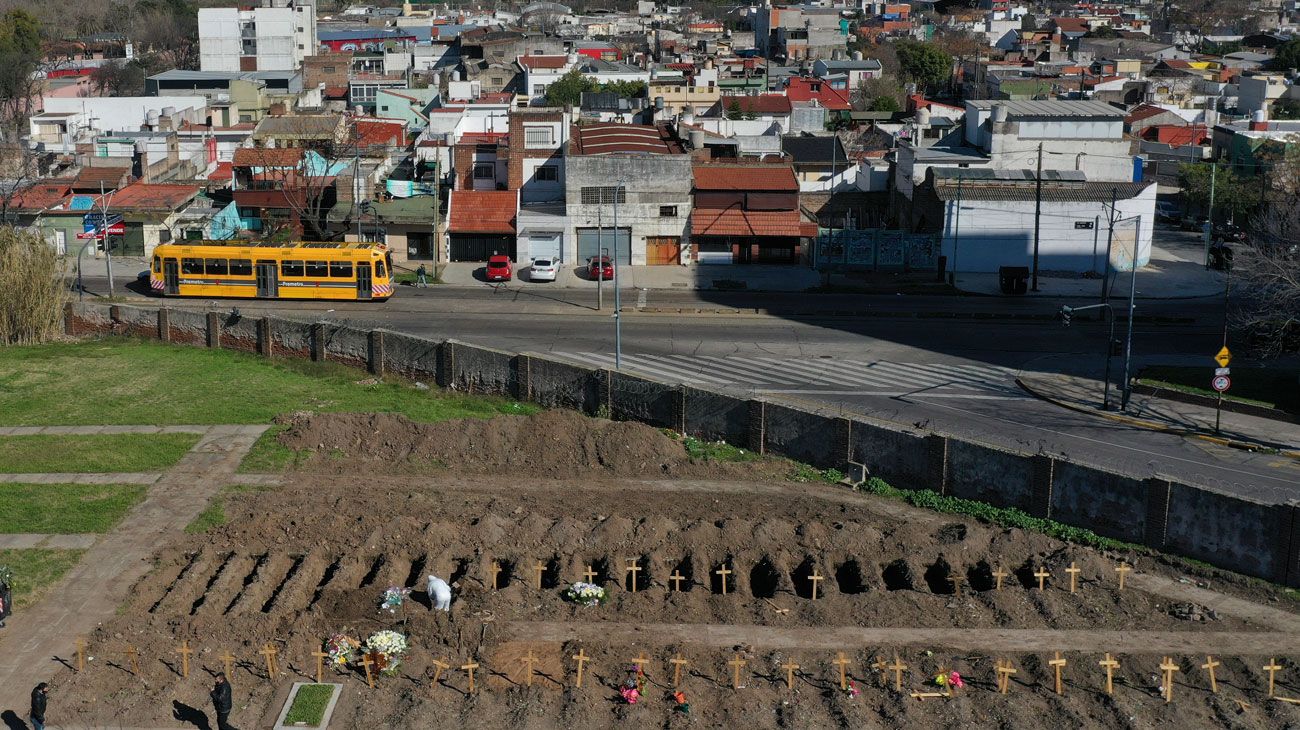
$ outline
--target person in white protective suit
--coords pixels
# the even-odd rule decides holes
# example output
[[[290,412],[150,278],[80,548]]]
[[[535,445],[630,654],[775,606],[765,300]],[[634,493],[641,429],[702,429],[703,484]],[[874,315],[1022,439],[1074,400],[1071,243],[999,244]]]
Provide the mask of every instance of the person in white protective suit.
[[[434,575],[428,575],[427,592],[432,602],[435,610],[449,611],[452,596],[451,589],[448,583],[442,579]]]

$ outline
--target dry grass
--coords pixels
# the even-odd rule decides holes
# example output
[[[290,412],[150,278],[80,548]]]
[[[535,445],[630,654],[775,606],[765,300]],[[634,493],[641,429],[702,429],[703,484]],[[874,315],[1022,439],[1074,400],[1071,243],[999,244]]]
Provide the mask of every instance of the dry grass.
[[[61,277],[62,265],[53,247],[37,235],[10,227],[1,227],[0,232],[0,345],[31,344],[47,341],[61,332],[62,307],[68,296]]]

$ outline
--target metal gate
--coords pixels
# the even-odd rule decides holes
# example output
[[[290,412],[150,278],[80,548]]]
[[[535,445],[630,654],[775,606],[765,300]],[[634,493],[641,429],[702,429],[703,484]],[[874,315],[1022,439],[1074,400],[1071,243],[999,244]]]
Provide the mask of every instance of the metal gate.
[[[257,298],[278,298],[278,280],[277,263],[273,261],[258,261],[256,265],[256,276]]]
[[[372,275],[371,264],[368,262],[362,262],[357,264],[357,296],[358,300],[368,300],[372,298]]]
[[[679,237],[648,237],[646,243],[646,265],[680,265],[681,246]]]
[[[608,255],[613,255],[617,249],[617,264],[622,265],[630,265],[631,254],[630,249],[630,229],[619,229],[616,240],[614,229],[610,228],[603,229],[578,229],[578,261],[584,265],[589,259],[602,253],[602,249],[609,249]]]
[[[169,258],[164,260],[164,295],[179,295],[179,278],[178,263],[176,259]]]

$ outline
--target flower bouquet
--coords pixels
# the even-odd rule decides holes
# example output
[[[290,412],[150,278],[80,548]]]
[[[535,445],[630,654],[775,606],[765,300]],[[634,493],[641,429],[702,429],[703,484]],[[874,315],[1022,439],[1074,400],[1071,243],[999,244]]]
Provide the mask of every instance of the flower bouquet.
[[[565,600],[586,607],[596,606],[605,602],[607,598],[607,591],[602,587],[588,582],[576,582],[564,590],[563,596]]]
[[[412,591],[408,588],[399,586],[391,586],[384,591],[381,599],[379,607],[381,611],[385,610],[394,615],[407,599]]]
[[[371,635],[367,640],[365,646],[367,655],[381,674],[389,676],[395,675],[403,655],[408,651],[408,641],[401,633],[389,630],[381,630]]]
[[[360,647],[360,642],[344,634],[336,633],[325,642],[324,649],[328,656],[330,666],[338,670],[344,669],[354,659],[354,654]]]

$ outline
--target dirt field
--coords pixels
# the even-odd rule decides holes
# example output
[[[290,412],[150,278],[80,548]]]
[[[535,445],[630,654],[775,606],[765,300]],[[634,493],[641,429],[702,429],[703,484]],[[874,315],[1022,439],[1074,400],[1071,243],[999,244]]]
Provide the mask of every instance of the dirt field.
[[[1282,727],[1300,723],[1300,707],[1266,699],[1268,655],[1278,653],[1278,694],[1300,696],[1300,672],[1284,658],[1300,652],[1300,621],[1288,600],[1213,572],[1186,579],[1177,562],[1132,555],[1107,555],[1047,538],[918,510],[835,486],[783,481],[791,466],[781,461],[693,464],[678,442],[648,427],[588,420],[567,413],[414,427],[393,417],[299,417],[281,437],[285,445],[319,452],[278,489],[237,494],[227,504],[230,524],[159,548],[155,570],[135,587],[132,600],[90,639],[93,660],[85,672],[64,671],[54,680],[61,712],[86,724],[171,725],[209,708],[205,695],[225,650],[236,655],[234,724],[269,728],[292,683],[315,673],[314,651],[334,631],[363,636],[389,626],[409,634],[413,650],[398,674],[368,690],[363,674],[331,675],[346,685],[331,727],[429,727],[437,723],[484,728],[649,726],[866,727]],[[612,593],[604,606],[582,609],[561,600],[560,590],[589,568]],[[958,670],[970,685],[952,698],[919,700],[907,696],[942,668]],[[616,688],[641,653],[649,659],[647,697],[635,707],[619,703]],[[451,581],[455,595],[451,614],[432,612],[423,585],[430,572]],[[667,699],[674,655],[688,660],[682,681],[692,712],[676,714]],[[379,596],[388,585],[410,586],[414,600],[398,618],[378,611]],[[1180,664],[1172,704],[1159,697],[1159,665],[1166,654]],[[896,654],[908,666],[901,694],[872,663]],[[1009,658],[1018,670],[1007,696],[994,689],[993,661]],[[1107,697],[1098,661],[1106,651],[1120,659],[1114,695]],[[178,677],[176,648],[184,638],[199,651],[189,679]],[[281,675],[269,681],[257,650],[270,642],[280,651]],[[1067,661],[1063,696],[1055,695],[1049,658],[1058,650]],[[853,699],[838,689],[837,652],[863,694]],[[1138,564],[1126,590],[1118,591],[1113,568],[1120,557]],[[1208,652],[1221,659],[1215,696],[1200,665]],[[583,689],[573,688],[574,653],[589,656]],[[480,664],[475,695],[459,667],[472,657]],[[141,677],[129,672],[126,645],[140,649]],[[537,656],[532,687],[526,687],[523,656]],[[454,666],[433,687],[434,658]],[[787,689],[785,663],[799,664],[794,690]],[[744,660],[739,690],[727,661]],[[1041,592],[1033,573],[1042,567],[1053,575]],[[1075,594],[1068,589],[1070,564],[1081,569]],[[999,567],[1010,573],[999,591],[992,576]],[[679,592],[669,585],[673,572],[685,577]],[[641,568],[632,593],[628,564]],[[825,576],[812,600],[812,574]]]

